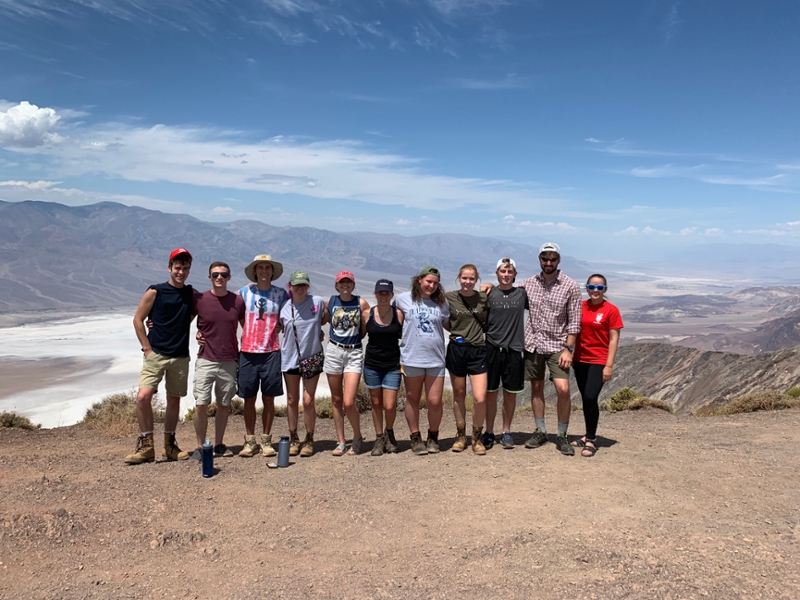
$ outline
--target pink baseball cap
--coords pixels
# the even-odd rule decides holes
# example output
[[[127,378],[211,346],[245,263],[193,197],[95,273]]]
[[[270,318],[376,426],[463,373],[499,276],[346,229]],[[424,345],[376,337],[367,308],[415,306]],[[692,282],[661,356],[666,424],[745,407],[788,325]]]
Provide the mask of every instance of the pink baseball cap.
[[[355,278],[352,272],[345,270],[338,272],[335,278],[335,283],[339,283],[342,279],[349,279],[355,283]]]

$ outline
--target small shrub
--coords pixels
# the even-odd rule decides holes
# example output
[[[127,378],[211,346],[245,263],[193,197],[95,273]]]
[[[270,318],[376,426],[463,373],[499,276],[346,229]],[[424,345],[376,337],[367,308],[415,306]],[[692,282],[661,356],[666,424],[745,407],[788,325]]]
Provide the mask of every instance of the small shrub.
[[[761,411],[772,411],[800,407],[800,399],[791,397],[776,390],[765,390],[765,391],[744,395],[736,398],[726,405],[719,407],[715,413],[721,415],[727,415],[756,412]]]
[[[275,408],[275,416],[278,417],[287,417],[288,413],[288,406],[286,405],[279,405],[281,406],[276,405]]]
[[[791,398],[800,398],[800,386],[795,386],[786,391],[786,395],[790,397]]]
[[[231,402],[229,416],[240,416],[244,414],[244,400],[238,397],[234,397]],[[207,412],[207,416],[211,418],[216,416],[217,408],[218,406],[216,402],[213,402],[208,405]],[[184,421],[189,422],[193,420],[196,412],[196,407],[192,406],[187,411],[184,417]],[[260,415],[263,411],[263,407],[258,407],[255,414]]]
[[[41,428],[41,425],[32,423],[29,418],[25,417],[14,412],[9,412],[5,411],[0,414],[0,427],[7,428],[16,428],[28,430],[36,430]]]
[[[642,396],[627,386],[620,389],[607,400],[601,403],[600,408],[607,410],[609,412],[615,412],[628,409],[630,403],[634,400]]]
[[[138,421],[136,408],[137,396],[137,390],[132,390],[127,392],[110,394],[87,410],[82,422],[86,425],[88,429],[98,430],[107,435],[115,437],[128,435],[138,431]],[[153,410],[154,422],[163,423],[165,412],[165,404],[156,394],[153,398]]]
[[[530,403],[527,403],[520,406],[516,409],[515,413],[521,413],[532,412],[532,407]],[[498,411],[500,410],[499,408]]]
[[[332,400],[330,396],[323,396],[315,399],[315,407],[316,413],[318,418],[328,419],[333,418],[333,405]]]
[[[667,411],[665,412],[673,413],[674,411],[673,407],[666,402],[658,399],[643,397],[638,397],[629,402],[626,409],[622,410],[638,410],[646,408],[652,408]]]

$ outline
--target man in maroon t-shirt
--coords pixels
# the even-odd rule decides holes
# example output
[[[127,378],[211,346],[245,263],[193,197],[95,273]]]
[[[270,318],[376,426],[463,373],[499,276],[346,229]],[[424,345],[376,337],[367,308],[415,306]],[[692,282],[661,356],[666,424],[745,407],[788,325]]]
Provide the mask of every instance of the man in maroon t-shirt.
[[[213,389],[216,397],[217,407],[215,419],[215,438],[214,453],[218,456],[230,457],[234,454],[222,443],[229,414],[229,407],[237,389],[238,343],[237,330],[245,315],[245,304],[240,296],[227,290],[227,284],[230,278],[230,268],[225,262],[213,262],[208,269],[213,289],[194,296],[194,308],[197,315],[197,326],[202,340],[195,365],[193,392],[195,399],[195,409],[194,422],[198,446],[189,458],[200,461],[202,457],[200,449],[206,437],[207,429],[208,411]]]

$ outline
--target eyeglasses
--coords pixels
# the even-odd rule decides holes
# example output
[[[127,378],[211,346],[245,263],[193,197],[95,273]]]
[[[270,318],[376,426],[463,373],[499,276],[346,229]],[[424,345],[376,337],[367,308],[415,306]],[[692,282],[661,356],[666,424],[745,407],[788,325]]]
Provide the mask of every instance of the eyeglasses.
[[[601,284],[586,284],[586,287],[587,291],[599,291],[601,292],[606,290],[608,286]]]
[[[226,279],[230,276],[230,272],[214,272],[210,274],[210,278],[216,279],[220,277]]]
[[[541,257],[540,255],[539,260],[544,263],[555,263],[559,261],[560,259],[559,257],[549,258]]]

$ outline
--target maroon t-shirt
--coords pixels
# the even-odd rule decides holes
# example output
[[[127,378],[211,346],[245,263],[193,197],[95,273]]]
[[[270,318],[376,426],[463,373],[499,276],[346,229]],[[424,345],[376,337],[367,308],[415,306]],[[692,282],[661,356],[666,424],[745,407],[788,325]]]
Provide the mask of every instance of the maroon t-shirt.
[[[237,331],[240,320],[245,317],[245,304],[240,295],[230,292],[221,297],[215,296],[210,290],[194,296],[194,308],[197,315],[197,323],[198,329],[203,335],[205,339],[205,344],[200,346],[198,357],[211,361],[218,362],[238,360],[238,346]]]

